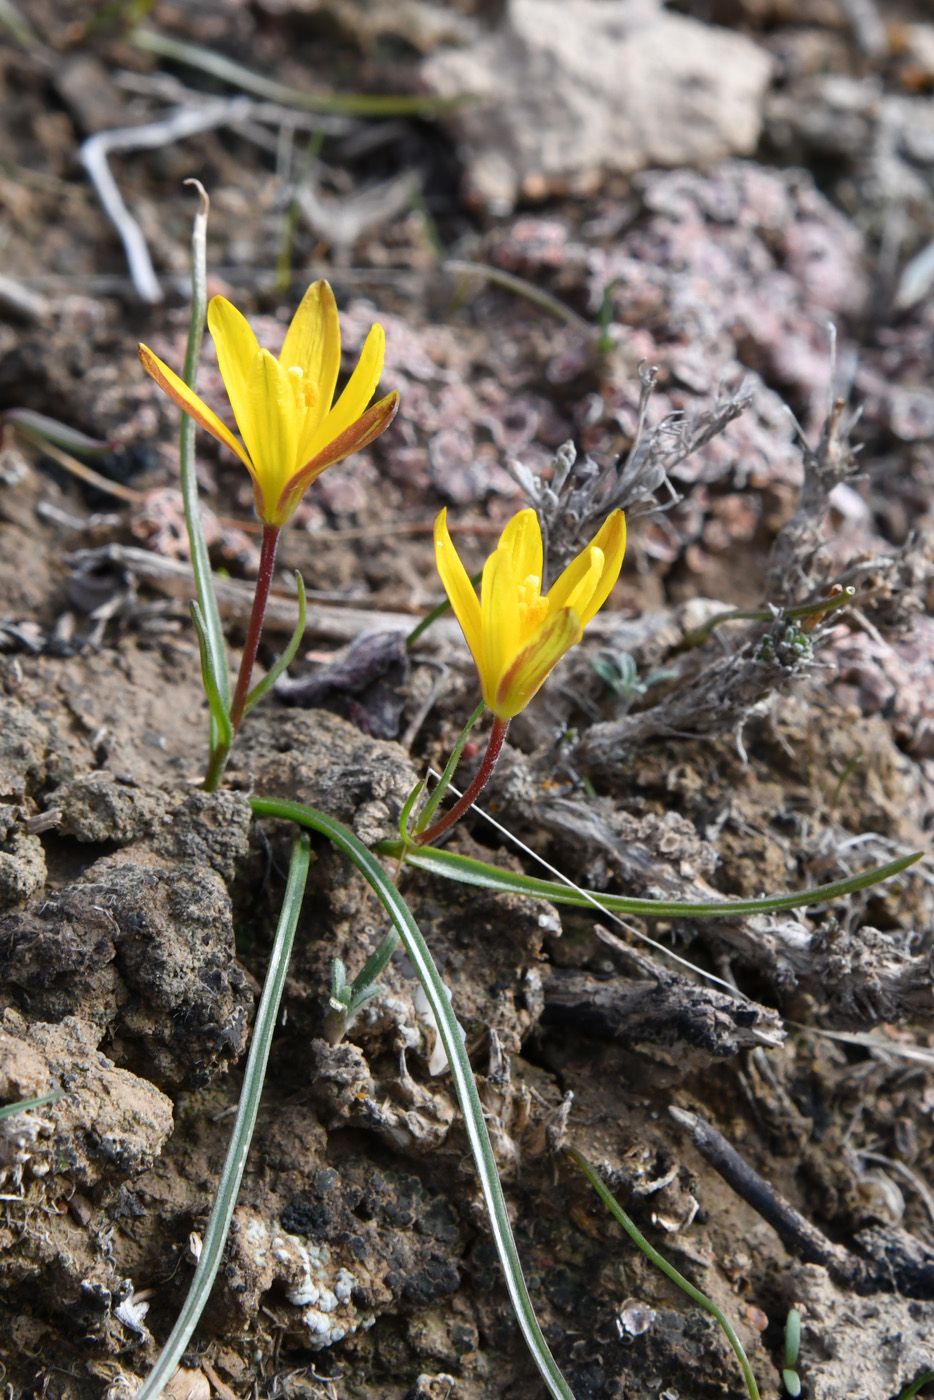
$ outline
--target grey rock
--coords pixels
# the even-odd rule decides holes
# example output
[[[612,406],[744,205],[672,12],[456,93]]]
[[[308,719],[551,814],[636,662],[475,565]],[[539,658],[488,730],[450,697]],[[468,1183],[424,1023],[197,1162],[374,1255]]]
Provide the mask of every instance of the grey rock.
[[[421,65],[423,84],[438,95],[479,94],[481,100],[461,104],[448,119],[468,159],[467,187],[496,214],[506,213],[521,193],[533,197],[563,190],[582,191],[596,189],[606,173],[630,174],[654,165],[700,164],[754,151],[760,134],[762,105],[772,69],[771,58],[747,37],[664,11],[645,0],[611,3],[601,0],[511,0],[501,28],[466,48],[437,50]]]

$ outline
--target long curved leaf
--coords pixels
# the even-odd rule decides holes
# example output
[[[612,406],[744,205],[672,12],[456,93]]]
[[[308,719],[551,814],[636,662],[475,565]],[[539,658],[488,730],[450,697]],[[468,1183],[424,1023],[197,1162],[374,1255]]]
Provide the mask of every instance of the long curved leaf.
[[[406,903],[378,860],[347,827],[321,812],[298,803],[256,798],[250,802],[255,815],[289,820],[318,831],[352,860],[384,905],[400,935],[428,999],[449,1064],[486,1205],[515,1316],[533,1358],[554,1400],[575,1400],[545,1342],[526,1287],[511,1228],[480,1099],[458,1023],[442,981],[424,939]]]
[[[502,892],[521,894],[578,907],[600,906],[612,913],[650,918],[659,917],[725,918],[774,912],[830,902],[893,877],[921,859],[923,852],[917,852],[842,880],[800,891],[748,900],[723,899],[709,902],[685,902],[637,899],[580,889],[573,886],[516,873],[454,852],[430,847],[406,847],[402,840],[380,842],[377,853],[399,859],[416,868],[454,881]]]
[[[287,883],[275,939],[254,1026],[235,1124],[197,1266],[184,1304],[173,1329],[153,1367],[136,1396],[136,1400],[157,1400],[173,1375],[205,1307],[222,1258],[256,1122],[268,1060],[310,862],[310,847],[304,832],[294,842]]]

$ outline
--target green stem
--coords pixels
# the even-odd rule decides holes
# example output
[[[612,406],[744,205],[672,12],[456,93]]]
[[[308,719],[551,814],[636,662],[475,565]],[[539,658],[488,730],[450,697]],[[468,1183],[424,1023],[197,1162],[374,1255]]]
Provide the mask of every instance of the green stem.
[[[259,569],[252,607],[237,681],[230,712],[230,717],[234,735],[238,732],[244,715],[270,591],[274,573],[274,569],[280,526],[264,524],[263,528]]]
[[[414,836],[413,841],[416,846],[423,846],[433,841],[449,829],[474,804],[491,776],[502,747],[510,720],[494,716],[487,750],[475,777],[465,792],[448,812],[425,830]]]
[[[230,685],[225,641],[213,585],[213,576],[201,520],[195,459],[195,421],[186,413],[182,413],[180,434],[180,484],[198,602],[203,628],[207,664],[214,684],[226,708],[230,701]],[[197,180],[189,180],[199,191],[201,203],[194,220],[192,236],[192,306],[183,376],[188,387],[195,389],[206,310],[206,232],[209,203],[207,194]],[[216,748],[220,737],[212,715],[210,744],[212,750]]]
[[[435,811],[452,780],[467,740],[471,731],[484,712],[486,703],[482,700],[467,722],[454,747],[436,788],[428,800],[415,825],[414,831],[416,836],[430,824]]]
[[[309,837],[302,831],[293,843],[288,879],[274,945],[257,1014],[234,1129],[195,1273],[181,1313],[151,1372],[138,1392],[135,1400],[156,1400],[173,1375],[205,1307],[220,1264],[257,1119],[260,1099],[306,882],[310,859]]]
[[[615,1199],[591,1165],[576,1148],[565,1148],[565,1155],[584,1175],[605,1206],[648,1259],[694,1301],[717,1320],[728,1339],[739,1361],[751,1400],[760,1400],[760,1394],[755,1377],[738,1336],[723,1311],[671,1265],[650,1243]]]

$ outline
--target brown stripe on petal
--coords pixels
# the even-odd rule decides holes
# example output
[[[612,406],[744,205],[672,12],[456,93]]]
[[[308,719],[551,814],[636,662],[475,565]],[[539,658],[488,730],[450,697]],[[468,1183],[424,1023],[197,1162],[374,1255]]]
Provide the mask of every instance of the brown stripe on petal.
[[[542,626],[534,637],[517,654],[502,674],[496,688],[495,701],[489,707],[501,718],[512,718],[528,704],[566,652],[579,641],[583,631],[576,613],[570,609],[563,609]]]
[[[140,361],[146,371],[162,389],[180,405],[184,402],[162,370],[162,364],[158,357],[145,345],[141,344],[137,347]]]
[[[246,450],[226,426],[191,388],[187,385],[146,346],[141,344],[139,348],[139,358],[145,370],[172,400],[197,423],[236,455],[253,475],[255,470]]]
[[[326,468],[369,445],[391,424],[399,408],[400,398],[398,391],[394,391],[371,407],[342,433],[318,453],[290,478],[281,492],[277,505],[277,515],[281,523],[292,514],[305,490]]]

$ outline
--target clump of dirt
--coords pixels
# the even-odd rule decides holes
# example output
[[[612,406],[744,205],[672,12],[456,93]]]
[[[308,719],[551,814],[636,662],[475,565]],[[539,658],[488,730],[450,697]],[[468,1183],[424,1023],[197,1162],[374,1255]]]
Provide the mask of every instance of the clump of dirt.
[[[64,1318],[66,1334],[85,1335],[102,1355],[121,1351],[129,1336],[137,1346],[152,1339],[142,1320],[147,1307],[132,1307],[133,1288],[111,1246],[128,1196],[127,1185],[151,1167],[166,1145],[173,1127],[173,1104],[154,1084],[121,1068],[96,1048],[101,1037],[99,1028],[73,1015],[55,1022],[28,1021],[9,1007],[0,1019],[0,1091],[5,1101],[14,1102],[59,1092],[54,1105],[17,1114],[0,1122],[0,1172],[8,1208],[0,1233],[3,1258],[4,1311],[13,1339],[23,1334],[14,1320],[35,1297],[35,1279],[43,1278],[44,1324],[36,1331],[45,1344]]]

